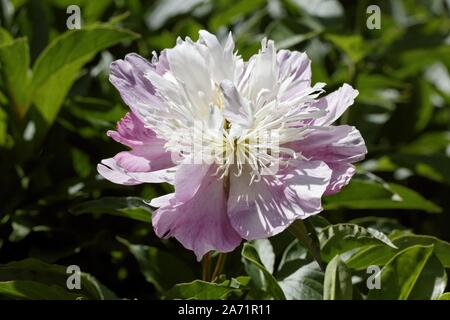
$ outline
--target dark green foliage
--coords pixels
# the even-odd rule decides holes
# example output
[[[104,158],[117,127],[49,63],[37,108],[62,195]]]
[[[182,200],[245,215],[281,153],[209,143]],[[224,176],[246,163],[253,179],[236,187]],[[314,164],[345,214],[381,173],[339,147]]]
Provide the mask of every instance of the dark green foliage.
[[[446,273],[450,267],[450,109],[450,10],[448,1],[393,0],[377,1],[303,1],[299,0],[177,1],[5,0],[0,7],[0,299],[113,299],[117,298],[166,299],[450,299]],[[152,210],[144,201],[171,192],[167,185],[120,186],[98,178],[96,164],[123,149],[105,135],[128,110],[108,80],[108,64],[130,52],[137,52],[151,60],[151,52],[174,46],[177,36],[197,38],[198,29],[206,29],[224,38],[228,30],[233,31],[240,54],[246,59],[257,51],[264,36],[272,38],[278,47],[307,52],[313,61],[313,81],[326,82],[328,93],[346,81],[361,92],[355,103],[339,122],[357,126],[365,139],[369,152],[365,161],[358,165],[358,174],[341,193],[323,199],[325,212],[301,226],[267,240],[249,241],[224,258],[214,252],[208,270],[211,275],[220,261],[214,280],[202,281],[202,265],[176,241],[159,239],[153,233],[151,223]],[[66,7],[72,4],[81,6],[83,29],[68,31]],[[381,29],[368,30],[366,7],[374,2],[381,8]],[[81,268],[82,290],[68,290],[66,266],[76,265]],[[367,283],[375,279],[380,281],[380,289],[368,289]],[[366,271],[373,264],[381,269],[377,275]]]

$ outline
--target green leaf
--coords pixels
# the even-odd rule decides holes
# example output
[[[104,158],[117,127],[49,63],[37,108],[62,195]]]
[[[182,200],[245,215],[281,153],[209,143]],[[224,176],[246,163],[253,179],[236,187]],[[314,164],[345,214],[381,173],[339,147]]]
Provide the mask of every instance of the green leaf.
[[[23,117],[28,107],[29,91],[29,67],[30,61],[28,41],[26,38],[20,38],[0,46],[0,65],[1,73],[7,88],[13,106],[17,116]]]
[[[74,206],[70,209],[70,212],[76,215],[83,214],[108,214],[136,220],[148,223],[151,223],[152,208],[144,202],[144,199],[137,197],[105,197],[100,199],[88,201]]]
[[[295,272],[278,282],[279,285],[282,289],[287,300],[323,300],[323,290],[324,274],[321,270],[317,262],[314,261],[299,268]]]
[[[120,29],[107,25],[96,25],[77,30],[70,30],[55,39],[39,56],[33,68],[32,84],[33,100],[42,116],[49,124],[53,122],[69,89],[76,78],[82,66],[87,62],[93,58],[96,53],[106,48],[125,40],[131,40],[137,38],[137,34],[130,31]]]
[[[171,288],[178,283],[192,281],[190,280],[195,279],[195,275],[189,265],[187,265],[184,261],[169,253],[157,248],[144,245],[131,244],[125,239],[117,237],[118,241],[125,245],[136,259],[146,280],[154,285],[159,292],[163,292]]]
[[[380,275],[381,289],[372,289],[368,295],[368,299],[398,300],[437,299],[444,292],[447,281],[445,270],[440,262],[433,254],[433,246],[424,246],[416,245],[403,250],[393,257],[383,268]]]
[[[341,3],[337,0],[327,0],[325,4],[319,0],[299,0],[291,2],[294,7],[297,7],[298,11],[303,14],[307,14],[318,18],[327,19],[335,19],[344,15],[344,8]]]
[[[203,0],[178,1],[176,0],[162,0],[157,1],[153,7],[145,17],[146,23],[150,30],[155,30],[163,26],[166,21],[171,18],[185,13],[192,12],[195,8],[203,3]]]
[[[240,1],[234,2],[232,6],[226,6],[225,10],[221,10],[210,19],[209,26],[211,30],[218,30],[222,26],[233,24],[237,20],[244,15],[253,13],[265,5],[265,1],[261,0],[245,1],[247,0],[238,0]]]
[[[417,82],[415,90],[414,89],[415,96],[413,99],[417,105],[415,112],[416,119],[414,128],[416,132],[420,132],[427,126],[430,121],[434,111],[434,107],[431,101],[431,92],[430,85],[426,81],[421,78]],[[408,112],[412,113],[410,107]]]
[[[24,259],[26,260],[16,261],[0,265],[0,282],[13,281],[32,281],[41,283],[50,286],[55,285],[66,289],[66,283],[70,274],[67,273],[67,269],[65,266],[53,264],[48,264],[35,259]],[[89,299],[96,299],[115,298],[115,295],[102,285],[93,277],[87,273],[81,272],[81,288],[78,292],[79,294]]]
[[[329,41],[332,42],[336,47],[342,51],[355,63],[359,61],[364,58],[368,51],[368,44],[364,41],[362,37],[358,35],[344,35],[332,34],[328,34],[324,37]]]
[[[289,226],[288,230],[305,246],[320,266],[322,270],[324,269],[322,263],[320,251],[320,244],[314,227],[309,220],[305,220],[297,219]]]
[[[324,300],[351,300],[353,293],[352,286],[351,273],[349,269],[343,261],[339,255],[337,255],[331,260],[327,266],[325,273],[324,286]]]
[[[386,234],[390,234],[393,230],[403,230],[407,229],[396,220],[397,219],[392,218],[372,216],[368,216],[366,217],[356,218],[349,221],[349,223],[356,224],[366,228],[370,228],[375,229],[382,232]]]
[[[284,278],[293,273],[305,264],[306,259],[308,255],[308,250],[302,245],[298,239],[293,240],[286,248],[281,258],[276,275],[277,275],[277,278]]]
[[[8,31],[3,28],[0,28],[0,46],[13,42],[13,38],[9,33]]]
[[[395,104],[399,102],[400,96],[398,89],[403,89],[404,83],[395,79],[378,74],[366,73],[360,73],[357,78],[356,87],[359,91],[358,102],[366,104],[379,106],[390,111],[395,109]]]
[[[8,133],[8,116],[5,110],[2,109],[4,108],[0,108],[0,147],[7,147],[8,145],[9,140]]]
[[[450,300],[450,292],[445,292],[447,293],[444,293],[440,296],[438,300]]]
[[[401,235],[392,239],[393,244],[400,249],[404,249],[414,245],[434,245],[434,253],[445,268],[450,268],[450,243],[431,236],[419,235],[414,235]],[[384,265],[399,251],[385,246],[378,246],[365,247],[350,257],[346,262],[349,267],[356,270],[362,270],[371,265]]]
[[[424,155],[420,155],[408,153],[397,153],[390,156],[389,158],[392,162],[398,166],[404,167],[409,169],[413,171],[419,175],[438,182],[444,182],[450,185],[450,158],[443,154]]]
[[[377,244],[383,244],[393,248],[397,248],[386,235],[379,231],[370,228],[366,228],[353,224],[337,224],[324,228],[319,234],[319,238],[321,246],[321,250],[322,258],[326,261],[330,261],[335,256],[346,252],[356,248]]]
[[[272,246],[270,241],[267,239],[262,239],[258,240],[255,240],[250,243],[254,246],[258,253],[258,255],[264,267],[272,274],[274,270],[275,258],[275,254]]]
[[[446,268],[450,268],[450,243],[444,241],[432,236],[420,235],[407,235],[396,238],[393,242],[399,248],[404,248],[415,245],[434,245],[434,253],[436,256]]]
[[[398,251],[390,247],[383,245],[375,245],[361,248],[346,261],[347,266],[352,269],[357,270],[366,270],[368,266],[374,265],[381,266],[385,265]]]
[[[216,283],[207,282],[200,280],[196,280],[189,283],[185,283],[177,284],[165,294],[165,299],[177,299],[200,300],[219,300],[225,299],[233,293],[238,293],[241,291],[239,290],[240,282],[238,281],[230,281],[228,280],[220,284]]]
[[[330,225],[331,224],[327,219],[320,215],[314,215],[307,218],[306,221],[310,221],[313,226],[316,230],[319,230]]]
[[[282,290],[273,276],[264,266],[262,263],[257,250],[253,245],[249,243],[245,243],[242,250],[242,259],[246,270],[248,275],[249,275],[256,286],[270,295],[276,299],[286,299],[286,298]]]
[[[286,49],[296,46],[312,38],[316,37],[319,33],[320,32],[308,32],[310,33],[302,34],[295,34],[282,40],[275,43],[276,47],[277,50]]]
[[[401,147],[400,151],[408,156],[413,155],[432,155],[446,150],[447,147],[450,143],[450,132],[446,131],[433,131],[431,132],[424,132],[413,141]]]
[[[347,187],[337,194],[325,197],[324,202],[324,207],[326,210],[341,209],[410,209],[423,210],[432,213],[439,213],[442,209],[438,206],[424,198],[416,192],[403,186],[391,183],[385,185],[368,181],[353,179]]]
[[[81,295],[76,293],[72,293],[65,289],[61,287],[54,285],[49,285],[33,281],[20,280],[18,281],[8,281],[0,282],[0,297],[12,299],[31,300],[72,300],[85,299],[85,297]]]

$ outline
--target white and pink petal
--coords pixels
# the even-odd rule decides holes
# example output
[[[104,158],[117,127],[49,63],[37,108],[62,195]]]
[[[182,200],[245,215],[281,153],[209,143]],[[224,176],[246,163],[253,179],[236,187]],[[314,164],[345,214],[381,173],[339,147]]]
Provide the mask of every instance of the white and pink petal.
[[[153,171],[136,171],[128,170],[121,166],[117,162],[114,158],[111,158],[102,160],[97,166],[98,173],[106,179],[112,182],[117,184],[128,185],[135,185],[145,183],[162,183],[164,182],[173,184],[174,176],[176,171],[176,167],[167,168]]]
[[[228,202],[228,215],[232,225],[242,238],[249,240],[266,238],[277,234],[287,228],[295,219],[302,219],[322,211],[321,198],[329,183],[331,176],[331,170],[323,161],[317,161],[292,160],[289,166],[280,169],[278,174],[274,175],[261,176],[260,181],[253,181],[251,185],[247,167],[239,177],[230,175],[230,188]]]
[[[310,129],[303,138],[294,142],[288,144],[287,146],[295,151],[300,153],[307,158],[315,160],[321,160],[327,162],[352,163],[364,159],[367,149],[363,138],[360,133],[355,127],[346,125],[340,126],[332,126]]]
[[[337,90],[317,100],[312,106],[327,112],[324,116],[317,119],[313,122],[314,125],[319,126],[325,126],[330,125],[336,121],[346,110],[349,106],[353,104],[355,99],[359,93],[358,91],[354,89],[348,84],[345,84]]]
[[[199,262],[207,252],[215,250],[221,252],[229,252],[235,249],[241,243],[241,238],[231,225],[227,213],[226,195],[223,186],[223,182],[218,176],[214,175],[215,170],[214,166],[210,166],[200,183],[197,190],[190,199],[183,198],[183,202],[178,201],[177,195],[169,199],[163,199],[166,205],[159,208],[153,215],[152,221],[155,232],[159,237],[174,237],[186,248],[194,251]],[[200,175],[204,174],[204,170],[199,168],[201,170]],[[181,179],[184,185],[186,179]]]
[[[147,105],[158,109],[162,102],[155,94],[155,88],[145,76],[146,73],[151,70],[155,70],[155,66],[142,57],[134,53],[130,53],[122,60],[117,60],[111,63],[110,70],[110,82],[116,87],[125,103],[138,114],[139,107]]]

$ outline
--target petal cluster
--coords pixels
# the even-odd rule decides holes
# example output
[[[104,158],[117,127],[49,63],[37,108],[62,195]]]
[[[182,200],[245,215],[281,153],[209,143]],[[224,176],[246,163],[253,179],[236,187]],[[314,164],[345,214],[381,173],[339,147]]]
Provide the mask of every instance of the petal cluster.
[[[249,240],[269,237],[282,231],[294,221],[321,212],[321,196],[336,193],[347,184],[356,170],[352,163],[362,160],[367,152],[364,141],[358,130],[348,125],[332,125],[353,102],[358,92],[346,83],[336,91],[322,97],[324,83],[311,84],[311,62],[305,53],[285,50],[276,51],[272,41],[263,40],[261,50],[245,62],[235,51],[232,35],[222,46],[215,36],[205,31],[200,31],[199,40],[195,42],[190,39],[178,40],[174,48],[164,50],[150,62],[134,53],[112,63],[110,79],[131,111],[118,123],[117,130],[108,132],[109,136],[130,149],[98,164],[98,172],[111,182],[127,185],[167,182],[174,185],[175,192],[152,200],[150,204],[157,208],[152,220],[154,230],[159,237],[174,237],[187,248],[194,251],[198,259],[211,250],[229,252],[238,246],[243,238]]]

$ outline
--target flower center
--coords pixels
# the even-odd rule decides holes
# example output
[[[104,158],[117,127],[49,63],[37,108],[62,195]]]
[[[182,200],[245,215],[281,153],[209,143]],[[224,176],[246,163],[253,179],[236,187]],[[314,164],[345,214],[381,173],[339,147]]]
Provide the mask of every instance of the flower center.
[[[210,164],[217,164],[217,173],[222,179],[232,173],[239,177],[244,172],[251,174],[251,181],[260,179],[261,175],[273,175],[277,173],[280,165],[287,164],[290,159],[300,156],[290,149],[281,146],[285,143],[299,139],[304,134],[305,128],[303,122],[323,115],[323,111],[308,108],[308,106],[321,91],[321,83],[306,90],[295,99],[287,101],[281,101],[268,90],[261,91],[256,101],[249,98],[248,103],[249,110],[243,110],[252,114],[248,116],[248,123],[242,124],[225,117],[225,99],[219,86],[216,82],[213,86],[213,94],[206,100],[205,94],[201,91],[196,95],[192,93],[184,95],[186,100],[173,100],[166,96],[167,110],[146,115],[147,123],[162,139],[166,140],[165,149],[171,153],[173,162],[177,163]]]

